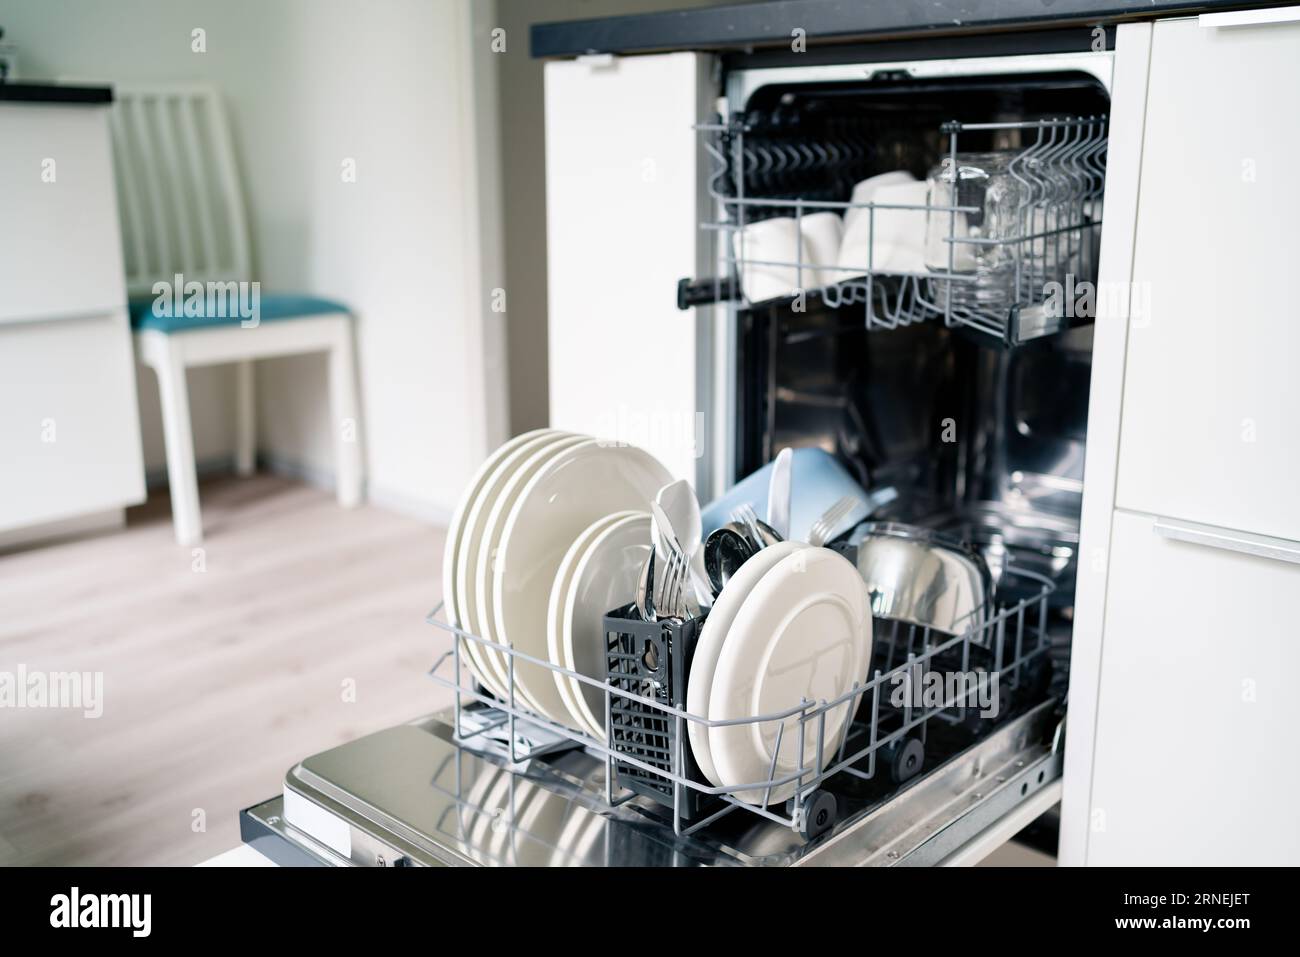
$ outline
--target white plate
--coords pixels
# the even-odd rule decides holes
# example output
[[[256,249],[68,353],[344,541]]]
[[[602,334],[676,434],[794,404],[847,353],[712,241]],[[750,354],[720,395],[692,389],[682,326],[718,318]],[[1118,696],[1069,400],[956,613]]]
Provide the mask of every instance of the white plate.
[[[465,521],[461,544],[457,551],[455,586],[457,612],[463,623],[462,628],[480,637],[489,638],[483,627],[482,604],[485,594],[477,589],[477,571],[480,554],[485,551],[488,523],[493,507],[520,467],[540,453],[554,449],[562,443],[575,443],[583,438],[567,433],[553,433],[538,436],[518,446],[500,460],[476,498]],[[464,645],[481,673],[480,680],[500,698],[507,698],[505,673],[493,650],[477,642],[467,640]]]
[[[491,584],[494,565],[506,517],[533,475],[563,450],[590,441],[586,436],[566,435],[535,446],[523,446],[518,452],[520,459],[503,463],[500,474],[501,480],[477,527],[478,541],[471,543],[467,552],[472,564],[466,576],[466,616],[475,634],[490,641],[501,641],[494,625]],[[478,650],[499,689],[498,693],[504,701],[509,699],[510,671],[506,656],[495,648],[480,644]],[[533,710],[538,706],[520,688],[517,682],[514,689],[517,702]]]
[[[707,717],[709,709],[709,699],[717,664],[729,630],[749,594],[764,575],[788,555],[808,546],[801,542],[787,541],[762,549],[746,561],[728,581],[716,600],[702,627],[696,645],[687,684],[687,713]],[[710,749],[708,726],[692,721],[687,721],[688,738],[697,764],[706,777],[716,786],[722,786]]]
[[[555,576],[566,551],[578,534],[599,517],[623,510],[645,508],[659,488],[673,479],[665,467],[642,449],[590,440],[560,451],[532,477],[512,508],[497,550],[491,602],[497,640],[538,659],[548,660],[546,613]],[[515,672],[517,687],[547,715],[561,721],[568,713],[548,668],[517,660]]]
[[[536,435],[516,446],[499,460],[484,482],[463,522],[456,554],[456,564],[453,583],[456,613],[463,630],[482,637],[481,620],[477,612],[481,598],[475,587],[475,574],[478,554],[482,546],[487,517],[491,514],[491,507],[519,465],[541,449],[550,447],[561,441],[579,438],[569,433],[551,432]],[[505,684],[491,658],[489,649],[477,642],[465,641],[464,646],[481,683],[499,697],[506,697]]]
[[[709,703],[709,720],[730,720],[790,709],[805,699],[814,703],[834,699],[865,679],[871,662],[872,624],[865,586],[853,563],[828,548],[807,548],[784,557],[751,591],[729,629],[714,676]],[[724,787],[766,780],[771,770],[778,779],[816,760],[818,722],[810,720],[805,727],[802,757],[799,746],[799,715],[784,720],[710,727],[709,748]],[[829,762],[851,717],[851,702],[826,713],[823,740],[823,761]],[[783,802],[797,790],[796,781],[771,789],[768,805]],[[736,799],[757,804],[763,801],[764,789],[735,792]],[[773,758],[778,730],[785,727],[773,770]]]
[[[465,522],[476,498],[486,483],[492,472],[506,456],[525,443],[548,434],[562,434],[550,429],[541,429],[528,432],[512,438],[493,451],[476,471],[466,486],[457,504],[448,527],[442,569],[443,599],[449,622],[458,627],[464,627],[457,615],[455,603],[455,573],[457,549],[462,538]]]
[[[561,622],[568,588],[573,579],[575,570],[591,544],[602,532],[622,519],[639,514],[633,511],[625,511],[602,517],[594,522],[577,537],[564,556],[553,582],[547,613],[547,631],[549,661],[567,667],[572,667],[565,664],[562,646],[563,627]],[[569,709],[570,721],[564,722],[577,729],[591,734],[591,730],[571,705]],[[556,672],[553,676],[557,683],[565,681],[565,677]]]
[[[456,507],[448,527],[442,566],[442,594],[447,621],[456,627],[465,629],[465,623],[461,616],[456,603],[456,571],[458,551],[464,538],[463,533],[472,507],[494,471],[506,457],[523,445],[535,439],[548,435],[565,435],[552,429],[539,429],[516,436],[499,447],[482,463],[468,483]],[[477,673],[476,665],[471,661],[468,666]],[[483,677],[479,675],[479,680],[485,684]]]
[[[640,572],[651,550],[650,515],[644,512],[630,512],[604,528],[583,549],[561,597],[560,614],[550,621],[559,628],[547,638],[555,639],[551,657],[572,671],[603,682],[606,671],[606,639],[601,620],[607,612],[630,601],[634,595]],[[598,741],[605,741],[605,696],[599,689],[558,673],[553,673],[559,692],[569,710]]]

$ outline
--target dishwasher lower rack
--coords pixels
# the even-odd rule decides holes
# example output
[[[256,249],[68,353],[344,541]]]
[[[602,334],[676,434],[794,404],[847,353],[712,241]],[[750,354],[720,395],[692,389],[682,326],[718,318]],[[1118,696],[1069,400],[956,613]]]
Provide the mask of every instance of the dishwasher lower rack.
[[[844,817],[844,795],[893,789],[919,774],[933,756],[956,753],[1046,698],[1052,681],[1048,605],[1054,583],[1039,574],[1008,565],[1001,587],[1026,597],[996,607],[962,635],[949,636],[911,625],[876,618],[872,674],[832,701],[798,701],[778,712],[722,722],[685,711],[687,661],[671,657],[684,649],[670,637],[683,623],[658,621],[649,627],[667,630],[657,649],[655,674],[600,681],[462,630],[430,613],[428,621],[452,635],[452,647],[429,669],[431,679],[454,692],[453,725],[457,742],[495,752],[510,765],[579,747],[605,763],[603,803],[613,808],[637,798],[655,800],[678,836],[700,832],[735,812],[787,828],[807,841],[821,836]],[[705,728],[747,724],[774,745],[766,779],[725,787],[706,782],[694,768],[688,745],[688,721]],[[522,661],[597,689],[605,697],[605,739],[570,728],[523,705],[513,676]],[[463,661],[468,642],[479,642],[505,657],[508,692],[502,701],[476,685]],[[606,618],[611,661],[637,661],[642,650],[622,648],[627,630]],[[794,767],[783,774],[776,764],[784,741],[793,744]],[[629,717],[656,730],[651,739],[625,734]],[[827,719],[847,726],[837,745],[827,739]],[[491,710],[491,720],[466,720],[472,708]],[[793,795],[779,802],[770,799],[783,791]],[[931,745],[934,737],[945,739],[942,749]]]

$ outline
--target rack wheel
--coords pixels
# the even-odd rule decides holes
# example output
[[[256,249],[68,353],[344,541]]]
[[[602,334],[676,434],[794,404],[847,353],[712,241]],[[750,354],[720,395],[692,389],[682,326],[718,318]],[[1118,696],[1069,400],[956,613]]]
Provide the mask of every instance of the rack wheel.
[[[979,707],[972,706],[967,708],[964,716],[958,726],[970,735],[978,735],[987,728],[993,719],[982,716]]]
[[[924,763],[924,746],[920,739],[915,737],[910,737],[905,739],[894,749],[891,760],[890,771],[892,779],[895,783],[902,783],[916,776],[922,770]]]
[[[799,832],[805,840],[811,840],[829,831],[836,822],[838,814],[837,802],[835,796],[827,791],[819,789],[808,795],[803,801]]]
[[[1024,678],[1026,690],[1036,699],[1046,694],[1050,687],[1053,676],[1053,662],[1044,654],[1026,665]]]

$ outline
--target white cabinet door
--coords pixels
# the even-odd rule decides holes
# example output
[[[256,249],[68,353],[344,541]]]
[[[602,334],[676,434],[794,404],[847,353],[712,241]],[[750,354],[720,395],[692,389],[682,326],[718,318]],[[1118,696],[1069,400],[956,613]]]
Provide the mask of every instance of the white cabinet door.
[[[1300,662],[1295,600],[1300,591],[1300,565],[1176,540],[1159,533],[1151,515],[1115,512],[1096,731],[1087,863],[1094,865],[1300,864],[1300,831],[1294,820],[1300,773],[1294,742],[1300,723],[1300,697],[1294,685]]]
[[[123,268],[106,106],[17,103],[0,103],[0,250],[0,322],[100,314],[125,304]]]
[[[0,103],[0,457],[0,533],[88,516],[145,500],[132,337],[128,322],[107,107],[59,104]]]
[[[1116,502],[1117,506],[1300,541],[1300,413],[1300,327],[1292,284],[1300,266],[1300,178],[1295,175],[1295,157],[1300,154],[1300,23],[1214,28],[1189,19],[1154,24],[1139,202]]]
[[[708,398],[701,393],[709,335],[696,310],[677,311],[675,301],[677,280],[708,270],[707,239],[698,228],[701,152],[693,126],[702,118],[708,96],[706,58],[689,52],[659,55],[547,63],[545,72],[550,425],[640,445],[658,457],[675,476],[699,481]]]
[[[90,318],[0,325],[0,448],[4,454],[0,471],[0,532],[74,518],[145,501],[145,494],[132,343],[125,309],[119,307],[115,312]]]

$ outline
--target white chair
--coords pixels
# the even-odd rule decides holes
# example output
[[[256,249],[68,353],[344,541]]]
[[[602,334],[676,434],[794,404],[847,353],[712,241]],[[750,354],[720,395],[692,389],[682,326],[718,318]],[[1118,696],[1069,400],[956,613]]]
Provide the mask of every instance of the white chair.
[[[323,351],[328,353],[330,410],[336,453],[337,500],[344,507],[361,503],[364,483],[351,315],[343,305],[320,298],[294,295],[260,295],[259,310],[231,308],[232,294],[236,305],[252,306],[252,276],[247,229],[229,131],[216,90],[206,86],[128,87],[116,87],[112,125],[128,289],[138,354],[158,377],[175,534],[180,545],[198,544],[202,534],[186,376],[188,367],[235,362],[237,370],[236,473],[247,476],[254,470],[256,445],[253,360]],[[179,279],[190,291],[203,290],[187,314],[159,308],[156,282],[165,294]],[[184,288],[171,301],[185,301]]]

